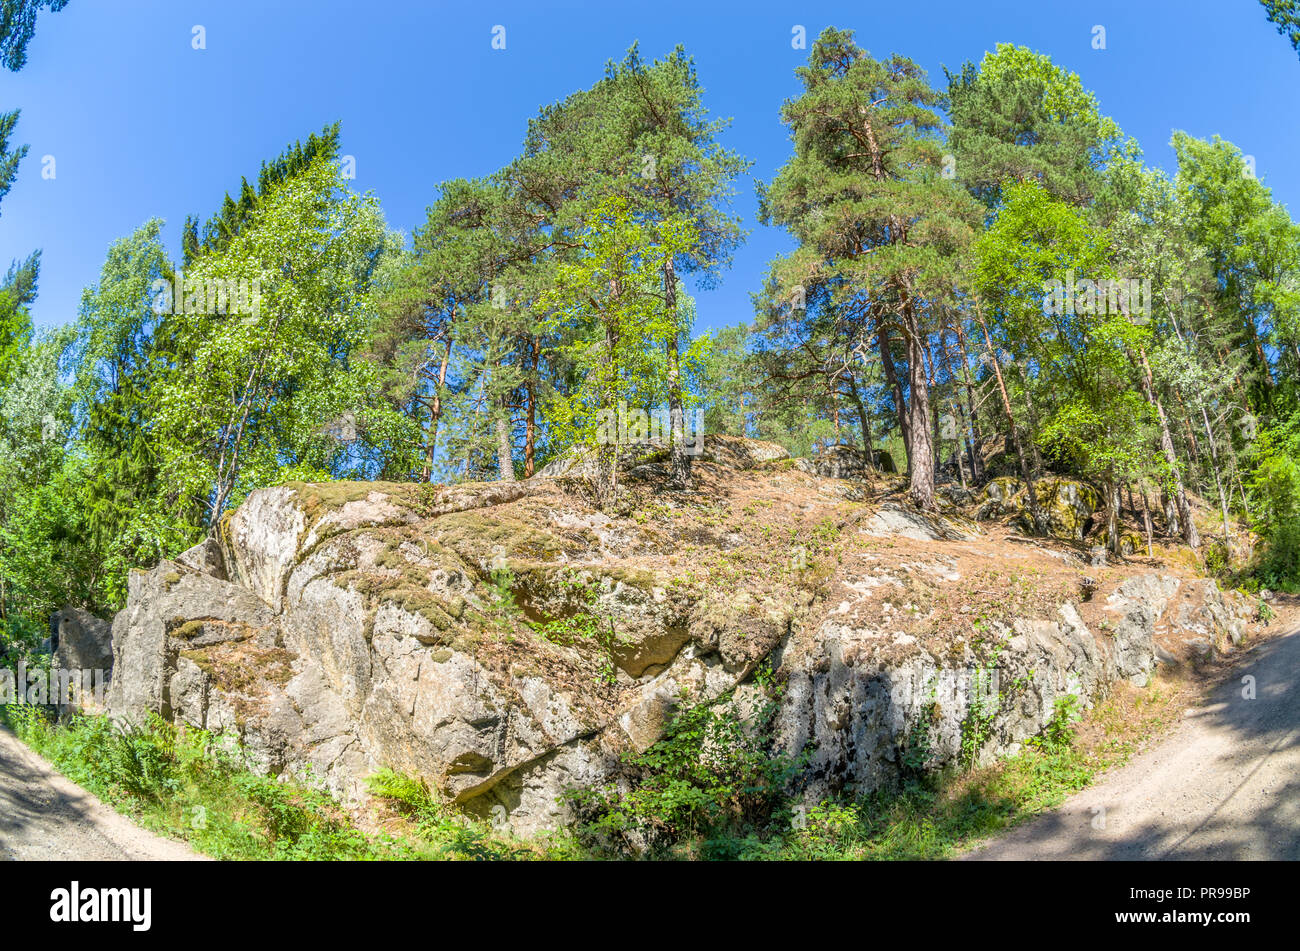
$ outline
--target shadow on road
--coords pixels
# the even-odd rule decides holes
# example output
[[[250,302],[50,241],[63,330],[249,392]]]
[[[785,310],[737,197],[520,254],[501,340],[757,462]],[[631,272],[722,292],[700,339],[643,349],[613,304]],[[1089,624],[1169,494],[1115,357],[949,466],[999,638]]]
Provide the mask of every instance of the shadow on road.
[[[19,745],[20,741],[7,729],[0,727],[0,858],[12,858],[18,845],[51,838],[65,832],[74,835],[85,835],[85,829],[92,827],[91,813],[98,803],[93,797],[69,783],[50,784],[50,772],[38,767]]]
[[[1237,664],[1228,679],[1212,691],[1207,705],[1188,719],[1174,736],[1052,812],[1025,824],[967,857],[971,859],[1204,860],[1300,860],[1300,631],[1260,644]]]

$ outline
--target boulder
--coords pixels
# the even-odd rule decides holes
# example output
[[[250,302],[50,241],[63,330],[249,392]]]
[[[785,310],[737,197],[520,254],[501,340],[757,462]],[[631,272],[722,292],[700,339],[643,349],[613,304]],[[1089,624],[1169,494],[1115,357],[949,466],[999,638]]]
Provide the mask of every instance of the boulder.
[[[1180,584],[1176,577],[1147,574],[1124,580],[1106,600],[1107,608],[1116,618],[1110,630],[1116,675],[1143,683],[1154,666],[1155,660],[1153,637],[1157,620],[1161,617]]]
[[[1130,531],[1122,531],[1119,536],[1120,554],[1127,556],[1135,554],[1145,554],[1147,550],[1147,541],[1144,535]]]
[[[875,473],[898,474],[892,455],[882,450],[873,450],[873,464],[869,464],[865,452],[853,446],[837,444],[824,447],[812,457],[809,471],[822,477],[860,481]]]
[[[172,720],[176,709],[173,701],[172,680],[182,653],[192,650],[188,640],[218,624],[231,626],[240,641],[259,633],[274,638],[275,617],[267,605],[247,589],[166,560],[150,571],[134,570],[129,577],[127,607],[115,617],[112,628],[113,674],[108,695],[109,710],[116,718],[139,723],[151,712]]]
[[[815,470],[822,477],[858,481],[866,479],[871,469],[863,452],[855,447],[846,445],[833,445],[822,448],[813,458]]]
[[[881,537],[897,536],[919,540],[956,540],[969,538],[980,533],[978,526],[954,512],[946,514],[923,512],[906,504],[890,500],[882,503],[877,510],[862,522],[862,531],[866,534]]]
[[[50,640],[56,667],[71,671],[103,671],[106,679],[113,664],[111,623],[96,617],[81,608],[67,607],[53,613],[50,625],[51,636]]]
[[[220,545],[214,538],[209,537],[176,557],[175,562],[203,574],[222,580],[227,580],[224,558]]]
[[[1090,529],[1093,516],[1102,506],[1101,495],[1093,486],[1079,480],[1052,476],[1035,480],[1034,487],[1039,505],[1048,518],[1048,533],[1055,537],[1081,542]],[[983,489],[983,501],[978,514],[981,519],[1009,516],[1026,531],[1032,530],[1032,522],[1029,511],[1028,494],[1022,481],[1016,477],[1002,476],[989,481]]]
[[[1192,633],[1206,639],[1217,653],[1241,645],[1246,635],[1249,621],[1255,616],[1255,609],[1244,596],[1237,592],[1220,590],[1212,579],[1188,580],[1181,585],[1178,598],[1171,612],[1171,625],[1180,631]]]
[[[741,471],[752,469],[764,462],[789,458],[789,452],[778,443],[732,436],[718,435],[705,437],[701,459]]]
[[[111,624],[79,608],[65,607],[51,615],[49,644],[52,655],[52,668],[59,673],[59,687],[51,686],[51,700],[63,709],[74,708],[85,712],[102,713],[106,702],[106,687],[111,683],[113,662]]]
[[[803,791],[806,801],[896,787],[907,771],[902,754],[909,743],[923,746],[926,769],[941,769],[967,758],[982,764],[1041,731],[1054,712],[1056,699],[1071,693],[1084,705],[1105,694],[1110,676],[1107,656],[1071,605],[1064,605],[1056,620],[1022,621],[999,632],[1001,646],[995,657],[981,656],[968,648],[955,655],[936,656],[915,645],[899,655],[898,645],[871,628],[828,618],[808,647],[787,659],[791,671],[778,716],[778,738],[783,749],[791,755],[809,749],[810,761]],[[986,737],[977,748],[962,743],[972,728],[972,717],[980,717]]]

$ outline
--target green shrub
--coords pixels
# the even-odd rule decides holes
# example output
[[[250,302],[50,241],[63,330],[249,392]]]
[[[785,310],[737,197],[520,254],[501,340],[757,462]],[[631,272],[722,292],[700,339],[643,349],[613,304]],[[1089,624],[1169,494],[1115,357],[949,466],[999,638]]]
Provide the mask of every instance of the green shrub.
[[[1252,492],[1259,530],[1266,543],[1257,571],[1262,586],[1285,591],[1300,591],[1300,412],[1296,412],[1288,421],[1261,434],[1259,464],[1251,481]]]
[[[1074,736],[1074,725],[1081,719],[1082,714],[1078,707],[1079,697],[1073,693],[1055,698],[1053,714],[1040,735],[1030,742],[1047,752],[1060,752],[1069,748]]]
[[[920,779],[926,776],[933,753],[932,729],[941,712],[938,704],[933,698],[935,689],[931,689],[931,698],[923,708],[917,721],[909,731],[899,753],[899,762],[905,776],[914,779]]]
[[[685,842],[697,841],[705,857],[727,858],[745,836],[788,821],[791,811],[787,789],[806,759],[772,752],[769,733],[776,706],[770,703],[747,725],[733,712],[718,703],[696,705],[680,712],[669,725],[663,738],[643,753],[624,756],[618,781],[567,794],[579,817],[578,840],[595,851],[619,854],[667,850]]]
[[[1001,707],[1003,697],[995,688],[997,684],[996,661],[1003,647],[999,646],[993,650],[988,665],[975,667],[972,688],[972,700],[961,725],[961,748],[960,761],[966,770],[974,769],[978,764],[981,751],[993,734],[995,721]]]

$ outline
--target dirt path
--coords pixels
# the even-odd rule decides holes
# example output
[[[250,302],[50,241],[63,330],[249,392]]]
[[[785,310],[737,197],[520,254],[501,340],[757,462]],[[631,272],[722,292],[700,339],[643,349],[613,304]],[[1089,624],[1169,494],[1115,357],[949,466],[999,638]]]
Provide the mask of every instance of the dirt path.
[[[1300,629],[1262,643],[1241,660],[1225,682],[1211,690],[1204,705],[1190,711],[1166,739],[1055,810],[962,857],[968,860],[1300,859]],[[1244,698],[1247,677],[1254,677],[1255,700]]]
[[[0,860],[193,860],[201,858],[184,845],[146,832],[58,773],[7,730],[0,727]]]

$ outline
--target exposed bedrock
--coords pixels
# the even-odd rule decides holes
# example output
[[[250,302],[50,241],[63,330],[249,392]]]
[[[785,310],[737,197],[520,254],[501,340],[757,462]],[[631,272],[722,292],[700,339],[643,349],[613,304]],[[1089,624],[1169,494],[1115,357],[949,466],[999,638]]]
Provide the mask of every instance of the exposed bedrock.
[[[514,830],[525,833],[564,822],[563,791],[610,777],[622,752],[649,748],[682,704],[754,697],[760,664],[782,685],[775,740],[790,751],[809,749],[806,795],[868,790],[897,780],[904,750],[924,736],[927,767],[960,759],[975,716],[979,759],[1007,751],[1042,730],[1064,694],[1091,704],[1121,678],[1144,683],[1156,662],[1157,638],[1181,632],[1221,650],[1242,640],[1246,605],[1209,583],[1148,571],[1103,586],[1085,609],[1067,597],[1033,616],[996,618],[958,630],[908,592],[923,578],[929,591],[960,590],[969,570],[943,546],[981,543],[956,520],[863,503],[832,478],[774,463],[780,448],[738,440],[713,440],[696,476],[725,487],[727,502],[679,503],[655,495],[628,516],[611,517],[593,508],[561,478],[443,488],[376,483],[295,485],[259,490],[223,522],[217,539],[131,578],[128,604],[112,624],[111,714],[134,721],[148,714],[240,737],[260,770],[314,777],[351,804],[364,799],[366,777],[384,766],[421,776],[472,814],[488,815],[502,805]],[[795,553],[785,520],[815,526]],[[1069,578],[1077,568],[1043,555],[1044,570]]]

